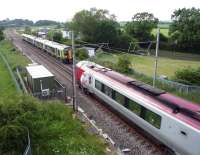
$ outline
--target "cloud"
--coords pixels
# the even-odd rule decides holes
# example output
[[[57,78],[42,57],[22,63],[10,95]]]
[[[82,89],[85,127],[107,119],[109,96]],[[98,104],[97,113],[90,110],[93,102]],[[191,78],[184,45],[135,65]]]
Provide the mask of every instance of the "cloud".
[[[92,7],[100,8],[109,10],[111,14],[115,14],[117,16],[117,20],[122,21],[131,20],[131,18],[135,13],[140,12],[147,11],[152,13],[161,20],[170,20],[171,15],[174,10],[180,8],[186,7],[188,8],[193,7],[200,8],[199,0],[169,0],[165,1],[159,0],[130,0],[72,0],[74,1],[68,0],[1,0],[0,20],[7,18],[13,19],[16,18],[30,19],[35,21],[41,19],[47,19],[59,21],[64,21],[72,19],[73,15],[77,12],[83,9],[88,9]]]

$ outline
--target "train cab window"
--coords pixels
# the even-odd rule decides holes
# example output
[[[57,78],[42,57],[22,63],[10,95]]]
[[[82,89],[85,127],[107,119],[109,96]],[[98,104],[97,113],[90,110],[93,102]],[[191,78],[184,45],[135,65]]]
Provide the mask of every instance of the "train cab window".
[[[115,101],[116,101],[120,104],[124,105],[125,101],[125,97],[121,94],[117,92],[115,92]]]
[[[92,78],[93,77],[89,76],[89,84],[93,83],[92,82]]]
[[[161,121],[161,116],[147,109],[146,110],[144,119],[155,127],[159,129],[160,129]]]
[[[136,115],[140,116],[142,110],[142,106],[135,102],[129,99],[128,100],[128,109],[135,113]]]
[[[112,98],[112,88],[108,87],[109,86],[104,85],[104,93],[108,96]]]

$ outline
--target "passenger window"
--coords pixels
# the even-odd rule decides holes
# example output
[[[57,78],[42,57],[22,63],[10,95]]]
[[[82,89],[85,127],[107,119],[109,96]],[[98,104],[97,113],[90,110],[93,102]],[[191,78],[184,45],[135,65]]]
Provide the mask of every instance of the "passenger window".
[[[104,88],[104,93],[108,96],[112,98],[112,89],[109,87],[105,85]]]
[[[146,110],[144,119],[151,124],[157,128],[161,129],[160,128],[161,122],[161,116],[160,116],[157,114],[147,109]]]
[[[95,88],[101,91],[102,89],[102,84],[97,80],[95,80]]]
[[[115,92],[115,102],[116,100],[119,104],[124,105],[125,99],[125,97],[121,94],[117,92]]]
[[[142,106],[135,102],[129,99],[128,100],[128,109],[135,113],[136,115],[140,116],[141,112]]]

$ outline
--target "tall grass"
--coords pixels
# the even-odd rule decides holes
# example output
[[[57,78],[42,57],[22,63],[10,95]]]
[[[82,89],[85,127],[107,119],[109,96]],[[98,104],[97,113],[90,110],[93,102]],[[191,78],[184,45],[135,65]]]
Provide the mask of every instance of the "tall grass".
[[[98,138],[87,133],[80,122],[72,117],[72,111],[63,104],[59,102],[41,102],[31,97],[27,96],[12,95],[12,97],[0,97],[0,154],[22,154],[26,145],[27,129],[29,129],[31,141],[33,155],[40,154],[45,154],[52,155],[50,154],[69,155],[101,155],[105,154],[105,146],[103,142]]]

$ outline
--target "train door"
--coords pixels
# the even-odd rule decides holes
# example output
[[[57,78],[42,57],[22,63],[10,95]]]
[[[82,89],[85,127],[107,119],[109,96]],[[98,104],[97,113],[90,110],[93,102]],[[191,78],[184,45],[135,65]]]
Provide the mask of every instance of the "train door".
[[[93,79],[92,75],[85,72],[85,74],[84,72],[81,78],[81,83],[82,87],[91,93],[93,92]]]

